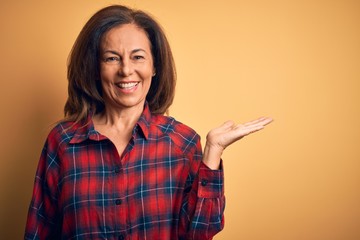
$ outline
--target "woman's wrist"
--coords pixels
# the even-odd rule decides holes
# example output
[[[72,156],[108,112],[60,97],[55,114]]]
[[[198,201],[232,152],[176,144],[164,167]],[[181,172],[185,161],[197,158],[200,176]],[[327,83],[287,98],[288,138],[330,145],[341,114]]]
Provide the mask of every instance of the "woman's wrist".
[[[203,154],[203,163],[213,170],[218,170],[220,167],[221,156],[223,152],[224,149],[220,147],[216,146],[210,145],[207,143],[206,143]]]

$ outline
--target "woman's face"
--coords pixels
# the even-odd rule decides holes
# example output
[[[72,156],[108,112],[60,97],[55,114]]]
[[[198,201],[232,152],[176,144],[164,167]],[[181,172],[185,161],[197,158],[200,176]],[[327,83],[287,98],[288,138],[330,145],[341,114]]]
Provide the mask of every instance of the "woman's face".
[[[144,30],[133,24],[124,24],[110,30],[102,37],[100,52],[100,74],[106,108],[118,108],[122,109],[131,108],[143,108],[144,103],[151,84],[151,79],[155,72],[153,65],[153,60],[151,50],[150,42]]]

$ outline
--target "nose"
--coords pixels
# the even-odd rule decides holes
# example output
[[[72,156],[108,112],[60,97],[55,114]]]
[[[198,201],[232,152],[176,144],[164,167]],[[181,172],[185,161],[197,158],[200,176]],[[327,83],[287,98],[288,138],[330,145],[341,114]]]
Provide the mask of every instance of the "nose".
[[[119,74],[122,76],[130,76],[133,72],[134,70],[133,65],[131,61],[127,59],[124,59],[121,64],[120,68],[119,69]]]

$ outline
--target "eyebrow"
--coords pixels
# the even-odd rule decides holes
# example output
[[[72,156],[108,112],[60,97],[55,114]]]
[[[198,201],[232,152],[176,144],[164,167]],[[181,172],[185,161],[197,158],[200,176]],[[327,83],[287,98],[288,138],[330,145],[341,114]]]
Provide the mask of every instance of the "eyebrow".
[[[144,49],[138,48],[133,50],[132,49],[131,54],[133,54],[141,51],[147,53]],[[113,50],[106,50],[102,53],[110,53],[118,55],[120,55],[117,51]]]

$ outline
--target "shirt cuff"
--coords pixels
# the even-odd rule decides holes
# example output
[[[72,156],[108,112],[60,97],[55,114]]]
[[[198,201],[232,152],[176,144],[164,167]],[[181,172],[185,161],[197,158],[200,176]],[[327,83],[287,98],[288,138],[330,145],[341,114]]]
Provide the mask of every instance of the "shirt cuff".
[[[219,170],[213,170],[208,167],[202,162],[201,163],[199,171],[198,193],[198,197],[201,198],[219,198],[223,196],[224,194],[224,177],[222,159],[221,161]]]

